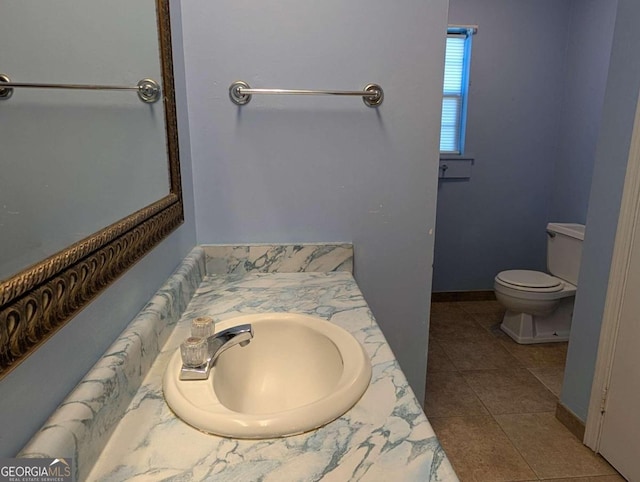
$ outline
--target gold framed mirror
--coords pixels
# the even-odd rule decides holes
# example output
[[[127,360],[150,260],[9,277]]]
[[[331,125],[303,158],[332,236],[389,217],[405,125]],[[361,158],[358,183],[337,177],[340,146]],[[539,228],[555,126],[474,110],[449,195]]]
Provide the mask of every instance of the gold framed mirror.
[[[168,164],[169,188],[167,195],[55,253],[0,281],[0,378],[4,377],[72,318],[115,280],[179,226],[184,220],[182,199],[173,72],[169,0],[155,0],[160,64],[162,80],[162,95]]]

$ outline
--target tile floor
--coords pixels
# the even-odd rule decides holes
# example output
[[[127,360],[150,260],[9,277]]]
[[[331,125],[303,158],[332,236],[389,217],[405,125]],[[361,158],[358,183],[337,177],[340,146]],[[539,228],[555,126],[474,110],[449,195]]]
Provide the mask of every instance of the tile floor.
[[[499,482],[547,480],[579,482],[605,482],[624,481],[609,464],[586,447],[555,418],[555,410],[562,383],[567,343],[520,345],[514,342],[498,328],[504,311],[496,301],[432,302],[425,411],[461,481]]]

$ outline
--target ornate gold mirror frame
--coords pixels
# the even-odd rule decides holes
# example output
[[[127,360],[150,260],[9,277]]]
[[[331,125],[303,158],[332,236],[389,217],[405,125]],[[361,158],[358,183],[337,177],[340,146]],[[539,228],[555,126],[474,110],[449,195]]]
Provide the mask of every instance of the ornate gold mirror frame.
[[[182,200],[172,59],[169,0],[156,0],[160,53],[163,81],[163,94],[170,177],[170,193],[163,198],[1,282],[0,280],[0,379],[7,374],[65,324],[94,298],[182,223],[184,219]]]

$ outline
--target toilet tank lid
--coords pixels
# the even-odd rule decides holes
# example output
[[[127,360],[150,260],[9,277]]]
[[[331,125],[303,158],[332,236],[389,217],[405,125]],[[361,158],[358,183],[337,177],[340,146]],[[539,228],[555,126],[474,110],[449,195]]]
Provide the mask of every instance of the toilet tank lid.
[[[581,224],[571,223],[548,223],[547,227],[547,231],[565,235],[580,240],[584,240],[585,229],[585,225]]]

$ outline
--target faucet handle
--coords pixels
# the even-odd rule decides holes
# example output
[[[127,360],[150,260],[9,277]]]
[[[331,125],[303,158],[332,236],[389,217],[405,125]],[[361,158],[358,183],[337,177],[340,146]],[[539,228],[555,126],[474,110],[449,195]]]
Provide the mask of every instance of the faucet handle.
[[[208,356],[208,346],[207,339],[200,337],[195,337],[193,336],[186,339],[180,346],[182,361],[185,367],[195,368],[206,364]]]
[[[197,317],[192,320],[191,327],[191,336],[196,337],[200,337],[206,339],[214,334],[215,328],[214,320],[210,317]]]

